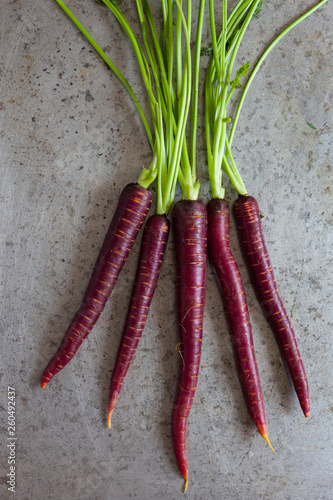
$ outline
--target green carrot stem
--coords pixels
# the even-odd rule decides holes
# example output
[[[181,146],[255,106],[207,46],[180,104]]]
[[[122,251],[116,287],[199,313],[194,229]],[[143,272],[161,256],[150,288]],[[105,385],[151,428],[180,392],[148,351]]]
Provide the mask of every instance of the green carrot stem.
[[[214,112],[214,121],[211,114],[210,131],[213,141],[212,150],[209,146],[208,151],[210,158],[208,162],[209,174],[211,185],[210,193],[213,198],[220,197],[225,192],[221,189],[222,177],[222,163],[225,152],[227,135],[226,130],[226,108],[230,98],[228,98],[228,90],[232,71],[239,47],[249,23],[252,18],[255,11],[260,0],[256,0],[249,3],[243,3],[243,7],[245,6],[250,8],[243,9],[240,20],[237,24],[237,30],[232,42],[232,49],[230,57],[226,58],[225,47],[226,49],[228,23],[227,14],[227,1],[223,0],[223,11],[222,34],[219,38],[221,44],[216,40],[216,36],[214,18],[211,19],[211,29],[213,52],[211,72],[210,76],[212,77],[214,70],[213,66],[215,65],[217,88],[215,93],[213,91],[209,93],[208,98],[213,97],[214,99],[213,104],[206,110],[206,114]],[[234,169],[230,167],[227,157],[224,163],[228,175],[233,173]],[[238,186],[240,185],[240,177],[238,172],[232,182]],[[220,52],[220,62],[217,54],[214,53],[218,48]],[[232,160],[232,165],[236,165]]]
[[[109,8],[116,18],[124,30],[128,37],[133,47],[142,77],[152,105],[156,103],[155,97],[152,89],[149,68],[148,63],[146,59],[143,51],[133,31],[125,17],[117,6],[108,0],[103,0],[103,3]]]
[[[182,19],[180,13],[181,12],[179,8],[177,8],[176,16],[175,33],[176,57],[176,85],[177,95],[179,106],[180,104],[179,99],[181,94],[182,84],[183,65],[182,58]],[[180,6],[182,6],[182,0],[179,1]]]
[[[197,133],[198,111],[199,84],[200,66],[200,56],[202,33],[204,16],[205,0],[200,0],[197,26],[194,58],[193,77],[192,99],[191,116],[190,146],[190,154],[192,170],[192,178],[195,179],[196,177],[196,141]]]
[[[171,165],[175,164],[174,176],[169,178],[165,186],[165,192],[170,194],[170,199],[174,197],[179,169],[182,147],[185,134],[185,130],[191,96],[191,61],[190,38],[186,21],[180,1],[176,0],[177,9],[180,15],[182,22],[184,31],[185,39],[184,64],[182,79],[181,93],[179,97],[179,112],[177,130],[175,138],[175,142],[172,154]],[[183,194],[184,186],[181,186]]]
[[[156,52],[158,64],[160,70],[161,84],[162,86],[166,109],[165,114],[166,137],[167,143],[166,147],[168,152],[172,152],[173,142],[173,134],[172,132],[176,126],[173,114],[173,109],[175,98],[175,94],[173,84],[170,85],[167,76],[167,69],[164,62],[163,54],[163,50],[159,41],[156,29],[148,1],[144,0],[144,4],[147,17],[152,36],[154,48]]]
[[[213,55],[215,66],[215,70],[217,73],[220,80],[222,76],[219,61],[218,52],[217,41],[215,25],[214,3],[214,0],[209,0],[209,5],[210,25],[211,33],[212,45]]]
[[[226,152],[223,158],[223,164],[222,162],[223,169],[228,169],[228,175],[233,186],[236,190],[238,194],[243,195],[247,194],[246,188],[241,177],[237,167],[231,151],[230,146],[228,139],[226,139]],[[229,164],[228,159],[229,157],[231,164],[231,169]]]

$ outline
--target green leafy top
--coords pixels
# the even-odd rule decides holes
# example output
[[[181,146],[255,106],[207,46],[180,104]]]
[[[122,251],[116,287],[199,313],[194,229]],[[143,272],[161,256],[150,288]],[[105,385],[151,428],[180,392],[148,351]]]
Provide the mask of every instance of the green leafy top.
[[[227,174],[238,195],[246,195],[246,189],[239,172],[232,154],[231,147],[241,110],[248,90],[260,66],[277,43],[293,28],[329,0],[322,0],[302,15],[281,32],[266,49],[256,63],[243,89],[233,117],[231,126],[227,136],[226,125],[226,107],[234,90],[241,87],[240,79],[249,71],[249,62],[242,65],[236,73],[236,77],[230,82],[230,70],[233,66],[239,45],[243,37],[248,24],[252,18],[257,16],[261,10],[262,1],[239,0],[226,19],[224,14],[222,29],[218,38],[216,36],[213,9],[210,9],[212,42],[213,53],[206,77],[205,93],[206,111],[205,109],[208,165],[211,188],[210,193],[212,198],[224,196],[224,190],[222,186],[222,170]],[[224,95],[226,86],[230,89],[228,95]],[[311,128],[315,128],[312,124],[308,123]],[[226,5],[226,0],[222,1]]]
[[[227,11],[227,0],[223,0],[222,28],[219,36],[216,35],[214,12],[214,0],[210,0],[210,21],[213,52],[206,77],[205,90],[205,108],[206,138],[209,176],[210,180],[210,194],[212,198],[224,198],[225,191],[222,185],[222,173],[224,169],[236,190],[242,194],[246,194],[246,189],[239,173],[230,148],[227,132],[227,124],[233,119],[227,115],[228,104],[235,90],[241,88],[241,78],[249,72],[250,61],[243,64],[236,72],[235,78],[231,80],[231,75],[239,47],[248,26],[258,5],[260,0],[242,0],[238,2],[228,16]]]
[[[126,18],[119,8],[117,2],[113,0],[94,0],[98,3],[109,8],[125,32],[134,50],[145,88],[149,99],[152,125],[152,130],[135,94],[126,79],[67,7],[62,0],[55,0],[66,13],[124,85],[130,94],[137,108],[146,131],[153,154],[153,158],[149,167],[142,170],[137,183],[146,188],[158,177],[157,214],[168,213],[173,203],[178,175],[183,184],[184,194],[191,190],[193,169],[188,176],[188,168],[189,164],[187,150],[184,146],[185,140],[185,129],[191,98],[191,90],[192,74],[190,41],[191,19],[191,1],[187,2],[187,20],[184,16],[181,0],[163,0],[163,23],[161,40],[159,40],[149,5],[148,0],[135,0],[142,34],[143,47],[139,42]],[[176,85],[173,76],[173,62],[174,44],[176,48]],[[174,17],[176,18],[175,43],[173,33]],[[185,44],[180,43],[184,33]],[[194,105],[194,116],[197,114]]]
[[[250,68],[250,65],[251,61],[249,61],[247,62],[242,64],[242,66],[236,71],[236,75],[234,79],[230,82],[230,84],[233,88],[237,89],[242,87],[242,85],[240,82],[243,76],[245,76],[248,72]]]
[[[213,49],[212,50],[212,46],[211,44],[207,47],[202,47],[200,51],[200,55],[203,56],[211,56]]]
[[[262,7],[262,0],[260,0],[254,13],[253,16],[254,17],[258,18],[260,13],[261,13]]]

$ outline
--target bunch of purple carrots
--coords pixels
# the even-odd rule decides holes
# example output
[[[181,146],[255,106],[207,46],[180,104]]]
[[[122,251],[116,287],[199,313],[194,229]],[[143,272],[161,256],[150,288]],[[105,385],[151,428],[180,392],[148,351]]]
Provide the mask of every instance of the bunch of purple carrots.
[[[293,328],[279,293],[264,238],[260,211],[257,200],[248,194],[232,154],[232,142],[246,93],[263,61],[283,36],[328,0],[322,0],[286,28],[267,48],[250,71],[250,61],[234,70],[237,53],[249,25],[259,14],[263,3],[259,0],[238,0],[229,14],[227,0],[222,0],[222,26],[217,36],[213,0],[208,0],[211,46],[203,50],[201,43],[205,14],[205,0],[200,0],[193,52],[191,48],[192,26],[192,9],[191,0],[184,6],[181,0],[162,0],[162,23],[157,30],[148,0],[135,0],[143,40],[138,39],[118,5],[109,0],[95,0],[114,16],[123,29],[133,48],[149,103],[150,117],[146,116],[130,84],[62,0],[55,0],[120,80],[135,103],[152,150],[151,164],[144,168],[138,178],[124,188],[95,265],[81,304],[67,330],[58,349],[43,372],[40,387],[45,388],[51,380],[74,356],[95,325],[107,302],[152,203],[151,184],[157,184],[156,211],[144,225],[138,264],[127,315],[111,379],[107,421],[109,426],[126,375],[139,344],[161,269],[170,231],[168,215],[172,213],[177,269],[177,313],[179,329],[180,374],[178,391],[173,412],[173,444],[178,467],[185,481],[184,492],[188,486],[187,425],[197,385],[202,347],[206,273],[208,252],[220,283],[241,384],[249,413],[260,434],[274,452],[268,437],[264,402],[255,353],[246,296],[240,273],[229,246],[229,206],[225,199],[225,177],[238,195],[234,208],[240,242],[258,299],[282,352],[304,415],[308,417],[310,410],[308,382]],[[199,198],[200,186],[196,172],[196,144],[198,113],[200,60],[203,54],[211,56],[205,79],[205,123],[208,169],[211,199],[207,205]],[[239,94],[233,117],[229,114],[228,107],[231,97]],[[175,203],[177,184],[181,191],[181,200]],[[241,80],[247,77],[246,85],[242,86]]]

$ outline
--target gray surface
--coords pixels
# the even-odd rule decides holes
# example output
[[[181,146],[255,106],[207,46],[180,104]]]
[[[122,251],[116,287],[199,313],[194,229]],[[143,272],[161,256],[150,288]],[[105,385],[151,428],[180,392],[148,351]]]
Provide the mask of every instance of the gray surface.
[[[152,154],[130,98],[53,1],[3,0],[0,21],[0,51],[1,279],[1,434],[1,499],[10,498],[5,482],[8,469],[6,443],[7,385],[17,388],[17,498],[21,500],[120,500],[134,498],[142,500],[183,498],[183,482],[177,470],[171,443],[171,413],[177,385],[178,364],[173,244],[171,240],[147,325],[114,414],[112,432],[105,427],[109,380],[126,312],[139,245],[137,241],[103,316],[73,361],[42,391],[39,387],[40,376],[79,304],[119,194],[125,183],[136,179],[143,165],[147,165]],[[236,158],[249,191],[260,199],[267,245],[276,271],[280,291],[293,322],[310,383],[312,410],[307,421],[302,415],[273,336],[257,305],[232,228],[232,246],[246,286],[266,407],[270,438],[277,452],[274,457],[250,421],[239,386],[220,295],[211,267],[208,271],[204,339],[201,372],[188,430],[190,480],[187,499],[332,499],[332,306],[332,89],[332,1],[323,8],[288,35],[267,60],[247,98],[244,113],[234,142]],[[114,20],[90,0],[72,0],[68,3],[128,77],[140,96],[142,90],[133,55]],[[300,2],[267,1],[261,19],[253,23],[239,61],[255,60],[271,38],[313,2]],[[208,200],[202,118],[200,122],[198,161],[203,199]],[[135,8],[126,0],[122,6],[131,21],[136,19]],[[234,201],[234,192],[228,188],[228,201]],[[207,19],[203,38],[208,42]]]

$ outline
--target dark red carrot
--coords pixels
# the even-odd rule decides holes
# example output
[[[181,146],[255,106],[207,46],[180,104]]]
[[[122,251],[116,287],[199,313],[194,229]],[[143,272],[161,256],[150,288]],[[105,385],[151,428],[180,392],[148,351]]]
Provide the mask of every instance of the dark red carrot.
[[[115,285],[120,272],[126,260],[132,245],[149,209],[152,197],[149,191],[137,184],[133,183],[127,185],[121,193],[117,207],[94,268],[82,302],[62,340],[60,347],[47,366],[41,380],[41,387],[45,388],[50,381],[73,357],[94,326],[102,311]]]
[[[206,272],[207,246],[207,210],[205,204],[200,201],[183,200],[177,203],[173,211],[177,273],[177,308],[180,343],[181,365],[179,388],[173,414],[173,443],[178,466],[185,480],[185,492],[188,482],[188,466],[186,446],[186,434],[188,418],[196,390],[201,354]]]
[[[261,385],[253,343],[252,333],[246,297],[241,277],[229,245],[229,225],[230,213],[227,201],[223,199],[213,199],[208,204],[208,250],[221,285],[223,295],[226,305],[226,311],[235,352],[241,384],[250,415],[259,432],[274,452],[268,438],[265,410]]]
[[[138,265],[130,303],[123,333],[111,379],[110,394],[110,399],[108,413],[108,425],[111,429],[111,416],[114,409],[126,374],[135,353],[145,325],[151,301],[156,287],[162,264],[169,233],[170,224],[165,215],[158,215],[156,214],[149,218],[145,226],[141,247]]]
[[[295,335],[289,318],[279,294],[264,238],[259,207],[255,198],[251,196],[242,196],[235,202],[235,212],[245,258],[250,270],[254,287],[261,305],[275,335],[285,359],[304,415],[308,417],[310,410],[308,382]]]

